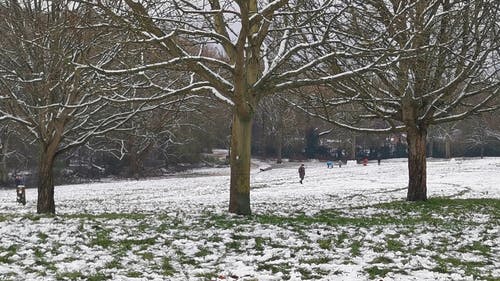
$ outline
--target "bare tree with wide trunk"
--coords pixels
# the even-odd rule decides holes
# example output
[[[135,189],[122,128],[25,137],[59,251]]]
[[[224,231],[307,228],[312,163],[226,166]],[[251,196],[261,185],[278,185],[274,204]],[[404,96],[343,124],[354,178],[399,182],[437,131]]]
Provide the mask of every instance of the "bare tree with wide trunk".
[[[334,26],[342,24],[342,14],[347,11],[347,6],[338,1],[240,0],[203,0],[197,1],[173,0],[169,1],[151,0],[139,1],[126,0],[120,1],[83,1],[93,6],[96,11],[117,25],[135,31],[142,39],[141,44],[155,47],[166,54],[163,60],[150,61],[137,66],[119,69],[108,68],[100,70],[107,74],[130,73],[147,70],[160,70],[174,67],[180,71],[192,73],[194,80],[208,83],[206,89],[223,100],[232,108],[231,165],[229,212],[246,215],[251,214],[250,201],[250,169],[252,122],[258,104],[264,96],[282,93],[291,88],[322,84],[355,75],[368,69],[368,65],[331,74],[323,70],[324,63],[330,59],[347,60],[365,53],[335,36]],[[215,56],[206,50],[217,48],[221,55]]]
[[[319,97],[309,103],[317,110],[313,114],[338,125],[356,130],[377,132],[390,131],[398,131],[406,133],[408,144],[409,183],[407,197],[409,201],[427,200],[426,161],[426,139],[429,126],[442,123],[456,121],[481,112],[498,109],[498,101],[500,86],[498,51],[500,47],[500,29],[498,21],[500,11],[495,1],[414,0],[400,1],[370,0],[372,1],[354,1],[349,17],[346,21],[345,33],[357,35],[356,39],[367,51],[387,53],[387,65],[355,78],[348,79],[332,85],[333,94],[329,98]],[[361,111],[347,123],[338,110],[353,102],[363,106]],[[364,128],[355,124],[366,120],[385,120],[386,127],[380,129]],[[333,70],[340,66],[337,62],[330,62]],[[368,63],[364,60],[351,63]]]
[[[91,61],[100,66],[107,64],[122,46],[118,43],[109,42],[114,40],[118,41],[116,33],[111,34],[108,29],[92,26],[94,17],[91,11],[73,1],[12,1],[0,1],[0,34],[2,38],[0,44],[0,122],[10,121],[15,122],[21,127],[24,134],[29,134],[39,145],[38,190],[37,213],[55,213],[53,168],[56,157],[63,152],[86,142],[93,136],[103,134],[119,127],[141,110],[150,109],[146,104],[150,99],[136,94],[142,85],[135,80],[130,87],[118,87],[119,83],[110,84],[92,70],[81,66],[85,57],[85,62]],[[171,94],[182,93],[184,89],[174,90],[162,89],[161,93],[152,98],[156,101]],[[121,105],[125,102],[133,105],[125,107]],[[150,84],[150,80],[142,83]]]

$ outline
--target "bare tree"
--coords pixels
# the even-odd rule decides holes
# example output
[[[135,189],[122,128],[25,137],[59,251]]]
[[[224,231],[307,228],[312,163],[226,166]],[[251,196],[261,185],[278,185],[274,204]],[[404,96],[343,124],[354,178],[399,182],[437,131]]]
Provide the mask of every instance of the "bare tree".
[[[296,116],[293,107],[290,107],[287,102],[282,100],[279,96],[269,96],[262,100],[258,107],[256,117],[260,123],[261,135],[262,140],[261,145],[264,150],[267,145],[271,145],[275,150],[276,161],[278,164],[282,163],[283,146],[285,145],[286,139],[297,127]]]
[[[466,133],[465,143],[471,148],[479,148],[480,157],[483,158],[485,153],[485,149],[489,145],[494,143],[500,141],[500,133],[497,131],[499,127],[498,120],[498,116],[491,114],[483,114],[478,116],[474,116],[469,123],[470,129]]]
[[[368,74],[342,81],[333,85],[334,96],[315,98],[315,103],[321,105],[315,114],[338,125],[357,130],[377,132],[392,131],[406,132],[408,143],[408,150],[409,183],[407,200],[412,201],[427,200],[426,169],[426,139],[429,126],[442,123],[460,120],[477,113],[498,108],[498,97],[500,92],[498,51],[500,47],[500,29],[497,21],[500,12],[494,1],[413,0],[399,1],[371,0],[373,1],[353,1],[350,15],[346,22],[345,32],[356,35],[356,40],[371,52],[381,52],[387,54],[387,66],[376,69]],[[350,102],[356,102],[363,106],[361,111],[348,121],[344,121],[338,109]],[[378,129],[360,127],[355,125],[364,120],[385,120],[385,127]],[[332,70],[339,67],[338,62],[331,62]],[[356,63],[368,63],[365,59]],[[332,113],[333,108],[338,110]]]
[[[441,141],[444,145],[444,158],[449,159],[453,156],[452,150],[452,146],[453,142],[459,139],[461,134],[462,134],[461,130],[457,128],[459,124],[457,121],[453,123],[448,123],[436,125],[430,128],[433,132],[433,138]]]
[[[364,66],[332,74],[321,70],[325,61],[332,58],[347,59],[358,53],[354,47],[335,37],[332,29],[335,24],[341,24],[341,16],[347,7],[338,1],[298,1],[278,0],[268,1],[246,0],[202,0],[193,2],[182,0],[163,1],[155,0],[138,1],[125,0],[117,3],[113,1],[83,1],[93,5],[98,12],[104,15],[115,24],[136,32],[142,38],[141,43],[152,45],[166,54],[162,60],[152,61],[133,67],[118,69],[100,69],[104,73],[112,74],[123,73],[133,73],[146,70],[158,70],[174,67],[180,71],[195,73],[195,81],[207,82],[206,88],[226,102],[232,108],[231,169],[229,212],[250,215],[250,168],[252,121],[258,104],[264,96],[282,93],[289,89],[318,84],[324,84],[330,81],[355,75],[368,69]],[[205,50],[216,47],[220,52],[220,56],[214,56]]]
[[[90,69],[81,67],[84,60],[93,62],[99,66],[109,62],[121,45],[117,43],[109,43],[110,39],[119,36],[106,29],[100,29],[92,25],[94,18],[92,11],[71,1],[1,1],[0,6],[1,19],[0,30],[2,37],[0,44],[0,121],[14,121],[39,144],[40,154],[38,169],[38,194],[37,213],[55,213],[53,167],[56,156],[87,141],[93,136],[103,134],[119,127],[140,110],[150,109],[156,105],[146,106],[145,96],[135,95],[140,91],[141,85],[150,81],[139,83],[135,77],[127,78],[131,87],[120,87],[118,82],[104,83],[105,79]],[[162,93],[155,96],[155,100],[177,92],[162,89]],[[124,107],[123,101],[133,105]],[[136,90],[130,90],[134,85]]]

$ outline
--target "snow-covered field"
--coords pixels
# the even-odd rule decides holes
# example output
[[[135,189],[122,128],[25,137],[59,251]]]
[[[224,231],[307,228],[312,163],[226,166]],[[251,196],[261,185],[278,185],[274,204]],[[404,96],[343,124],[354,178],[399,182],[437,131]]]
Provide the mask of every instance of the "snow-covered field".
[[[78,185],[56,186],[55,195],[57,217],[36,216],[36,189],[27,189],[27,206],[16,204],[14,189],[0,189],[0,280],[313,280],[500,280],[500,158],[477,159],[428,160],[428,196],[432,199],[425,203],[405,203],[407,180],[407,164],[405,159],[386,160],[379,166],[372,162],[365,166],[352,164],[327,170],[325,163],[307,161],[304,185],[298,182],[297,163],[286,163],[263,172],[256,166],[252,172],[251,197],[253,214],[250,218],[227,214],[229,169],[203,169],[164,179],[111,182]],[[262,169],[267,163],[258,163]]]

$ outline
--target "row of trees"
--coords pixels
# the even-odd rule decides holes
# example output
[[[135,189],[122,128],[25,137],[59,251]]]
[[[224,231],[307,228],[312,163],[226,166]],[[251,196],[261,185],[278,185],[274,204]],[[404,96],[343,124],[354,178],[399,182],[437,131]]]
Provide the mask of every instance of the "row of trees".
[[[175,123],[164,118],[162,124],[166,125],[163,131],[152,125],[149,119],[140,114],[130,120],[136,129],[121,130],[109,133],[104,137],[96,137],[86,145],[66,152],[56,159],[54,174],[55,184],[76,183],[99,179],[103,177],[140,178],[164,175],[192,167],[226,165],[225,156],[217,152],[218,158],[210,154],[213,148],[229,148],[230,124],[225,118],[224,107],[214,105],[212,111],[201,114],[195,111],[187,113],[175,113]],[[274,109],[267,107],[257,111],[253,126],[252,145],[252,156],[276,160],[279,164],[284,157],[292,161],[302,161],[308,158],[331,160],[359,159],[366,157],[370,159],[400,157],[407,157],[406,135],[399,133],[380,134],[358,133],[346,129],[334,128],[328,124],[311,118],[287,106],[287,114],[279,118],[273,119]],[[500,117],[491,114],[479,116],[453,123],[430,127],[427,143],[427,156],[444,158],[459,157],[500,156],[500,140],[497,135],[500,130]],[[35,186],[38,146],[30,143],[17,129],[4,124],[1,128],[0,149],[0,175],[0,186],[13,185],[13,175],[19,173],[27,175],[25,179],[30,186]]]
[[[117,140],[117,151],[127,150],[132,163],[152,147],[151,143],[168,135],[181,126],[179,115],[198,111],[203,115],[211,113],[207,106],[214,100],[226,105],[232,114],[230,148],[231,174],[229,212],[250,215],[250,164],[253,121],[259,108],[281,108],[277,115],[267,114],[277,125],[270,133],[280,135],[290,103],[313,116],[335,125],[359,131],[386,132],[405,132],[409,147],[409,184],[407,200],[426,200],[426,142],[428,128],[433,125],[460,120],[469,116],[498,108],[500,58],[498,12],[494,1],[413,0],[403,1],[374,1],[206,0],[193,1],[177,0],[109,1],[105,0],[55,1],[27,1],[8,0],[0,2],[2,21],[0,25],[0,122],[13,121],[40,146],[38,213],[55,213],[53,171],[55,157],[82,144],[98,146],[100,140],[110,141],[109,132],[123,132]],[[136,123],[138,116],[149,121],[148,137]]]

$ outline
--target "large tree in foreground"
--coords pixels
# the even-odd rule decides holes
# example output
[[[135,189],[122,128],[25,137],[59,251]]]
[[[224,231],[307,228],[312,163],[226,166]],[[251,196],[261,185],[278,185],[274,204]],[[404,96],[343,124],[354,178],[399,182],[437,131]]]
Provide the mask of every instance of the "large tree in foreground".
[[[252,121],[258,104],[264,96],[284,92],[288,89],[317,84],[323,84],[367,70],[363,66],[344,73],[341,69],[333,75],[321,70],[326,60],[331,59],[344,60],[360,55],[360,51],[335,36],[334,27],[342,22],[342,14],[347,8],[338,1],[238,0],[219,0],[197,1],[174,0],[168,1],[151,0],[137,1],[128,0],[118,1],[86,1],[115,25],[134,31],[143,38],[136,43],[153,46],[166,54],[163,60],[151,61],[133,67],[118,69],[107,68],[100,71],[110,74],[134,73],[146,70],[158,70],[175,67],[178,71],[191,72],[194,80],[208,83],[207,89],[232,107],[231,170],[229,211],[238,214],[250,214],[250,168]],[[220,56],[213,56],[208,48],[220,49]]]
[[[495,1],[416,0],[398,1],[374,0],[370,1],[355,1],[344,32],[357,35],[357,40],[369,51],[386,53],[392,62],[383,68],[378,68],[366,74],[332,85],[333,96],[317,96],[309,102],[311,113],[338,125],[356,130],[377,132],[386,131],[398,131],[406,133],[408,144],[408,156],[409,182],[407,200],[412,201],[427,200],[426,171],[426,138],[429,127],[437,124],[456,121],[481,112],[497,109],[500,89],[500,72],[498,51],[500,47],[500,27],[498,23],[500,12]],[[338,113],[340,109],[351,103],[360,105],[358,114],[349,117]],[[357,126],[362,122],[384,119],[386,128],[375,129]],[[331,69],[336,69],[339,65],[334,62]]]
[[[119,34],[98,27],[90,28],[94,18],[90,11],[69,1],[0,1],[0,37],[0,122],[16,122],[25,134],[29,134],[39,146],[37,213],[55,213],[53,168],[56,157],[63,152],[86,142],[93,136],[102,134],[119,127],[139,111],[145,109],[145,103],[150,101],[139,94],[142,84],[153,84],[149,80],[141,82],[139,79],[127,78],[131,87],[120,87],[123,83],[105,83],[103,78],[92,71],[79,66],[83,61],[83,57],[99,66],[108,63],[123,45],[108,42],[112,40],[118,41]],[[155,95],[154,102],[177,91],[161,90],[161,94]],[[122,105],[127,101],[127,106]]]
[[[78,60],[82,53],[88,52],[93,44],[98,44],[98,36],[92,36],[86,31],[75,32],[77,26],[84,22],[84,16],[79,9],[69,9],[67,1],[49,2],[27,1],[21,4],[17,1],[3,1],[0,5],[1,16],[0,31],[2,39],[0,43],[0,91],[2,103],[0,105],[0,122],[14,121],[18,124],[24,134],[30,134],[39,145],[38,181],[38,190],[37,213],[55,213],[53,167],[56,156],[69,148],[85,142],[91,134],[117,124],[121,118],[109,118],[106,124],[104,115],[99,115],[100,121],[96,122],[97,113],[109,104],[96,91],[94,78],[77,69],[71,62]]]

